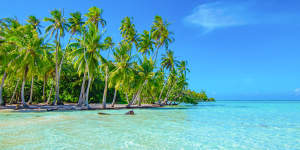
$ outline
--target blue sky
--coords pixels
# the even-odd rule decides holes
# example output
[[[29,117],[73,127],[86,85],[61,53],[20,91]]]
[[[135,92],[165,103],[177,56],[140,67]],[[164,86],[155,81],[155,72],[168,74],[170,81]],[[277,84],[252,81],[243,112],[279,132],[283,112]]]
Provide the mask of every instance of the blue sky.
[[[2,0],[0,7],[0,17],[11,17],[15,16],[23,22],[28,15],[34,15],[39,18],[43,18],[49,15],[50,10],[57,8],[64,9],[65,14],[76,11],[80,11],[85,14],[90,6],[96,6],[104,9],[104,18],[108,21],[107,34],[112,36],[115,41],[120,41],[119,27],[121,19],[126,16],[133,17],[138,31],[141,32],[145,29],[149,29],[155,15],[160,15],[171,23],[170,30],[175,33],[174,37],[176,40],[170,47],[175,53],[178,59],[183,59],[188,61],[191,72],[189,75],[189,85],[191,89],[198,90],[205,89],[210,96],[220,100],[228,99],[241,100],[277,100],[281,99],[288,100],[300,100],[300,1],[294,0],[220,0],[136,0],[113,0],[115,1],[104,0]]]

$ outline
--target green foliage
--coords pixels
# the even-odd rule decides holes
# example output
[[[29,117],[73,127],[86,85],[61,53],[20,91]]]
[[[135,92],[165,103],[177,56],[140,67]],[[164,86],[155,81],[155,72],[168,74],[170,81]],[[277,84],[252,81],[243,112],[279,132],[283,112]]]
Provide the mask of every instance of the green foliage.
[[[96,7],[91,7],[86,15],[79,12],[70,13],[70,18],[65,18],[62,11],[56,9],[50,12],[51,17],[43,18],[49,25],[43,30],[40,20],[34,16],[29,16],[27,20],[27,24],[20,24],[17,19],[9,18],[0,19],[0,78],[6,73],[8,77],[4,79],[3,98],[6,102],[20,103],[21,99],[21,91],[24,91],[24,98],[27,102],[30,96],[31,84],[31,78],[33,78],[33,94],[31,95],[34,103],[46,102],[49,97],[50,102],[57,100],[65,102],[76,103],[85,97],[89,103],[101,103],[105,96],[104,87],[108,87],[106,99],[109,104],[113,101],[115,89],[117,92],[116,99],[118,103],[140,104],[143,103],[155,103],[159,100],[181,102],[195,104],[202,101],[215,101],[214,98],[208,98],[205,91],[195,92],[188,89],[187,74],[189,71],[187,62],[183,60],[179,61],[175,56],[174,51],[169,50],[169,46],[174,40],[168,28],[170,24],[159,16],[155,16],[153,23],[150,31],[145,30],[140,34],[136,29],[131,17],[125,17],[121,22],[120,31],[122,39],[121,43],[115,43],[110,36],[106,36],[105,29],[107,23],[103,17],[103,10]],[[23,90],[20,86],[24,80],[25,87]],[[158,50],[163,50],[161,56],[158,56]],[[104,56],[102,51],[108,51],[108,55]],[[56,88],[60,90],[56,94]],[[157,61],[157,57],[162,59]],[[113,55],[109,55],[111,51]]]

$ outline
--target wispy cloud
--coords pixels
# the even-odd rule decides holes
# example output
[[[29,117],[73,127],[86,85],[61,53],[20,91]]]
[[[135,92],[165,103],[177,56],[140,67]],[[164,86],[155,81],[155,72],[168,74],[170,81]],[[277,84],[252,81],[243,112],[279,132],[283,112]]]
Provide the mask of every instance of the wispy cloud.
[[[269,12],[263,8],[257,6],[260,4],[255,0],[241,1],[223,0],[209,2],[201,4],[194,8],[191,14],[185,17],[184,20],[186,23],[193,24],[199,26],[203,28],[207,31],[211,31],[220,28],[239,26],[252,24],[267,23],[285,23],[293,20],[294,15],[291,13],[273,12]],[[267,1],[270,2],[276,2],[274,1]]]
[[[300,96],[300,88],[296,88],[294,91],[294,93],[296,96]]]

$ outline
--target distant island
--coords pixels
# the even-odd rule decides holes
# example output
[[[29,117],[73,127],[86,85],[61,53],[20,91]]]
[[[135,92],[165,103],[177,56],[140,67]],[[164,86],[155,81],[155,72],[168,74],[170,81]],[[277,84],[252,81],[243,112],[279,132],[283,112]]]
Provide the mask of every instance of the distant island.
[[[159,106],[186,103],[196,104],[202,101],[215,101],[214,98],[208,98],[207,94],[203,91],[196,92],[189,89],[187,79],[187,73],[189,73],[188,64],[186,60],[178,60],[174,55],[174,51],[169,49],[169,45],[174,41],[172,32],[168,30],[169,23],[159,16],[155,16],[150,30],[145,30],[141,32],[137,31],[133,22],[133,18],[126,17],[121,21],[120,32],[122,39],[118,44],[107,34],[106,29],[107,23],[103,16],[103,10],[96,7],[91,7],[85,15],[78,12],[70,13],[69,18],[65,17],[61,10],[52,10],[49,17],[43,18],[46,26],[42,26],[40,21],[37,17],[33,16],[28,17],[25,24],[20,23],[16,18],[4,18],[0,20],[0,74],[1,78],[0,97],[0,106],[8,105],[17,108],[30,108],[30,105],[56,105],[73,104],[78,107],[91,108],[90,103],[100,103],[102,109],[115,107],[119,104],[124,104],[119,106],[128,108],[133,107],[152,106],[148,104],[155,104]]]

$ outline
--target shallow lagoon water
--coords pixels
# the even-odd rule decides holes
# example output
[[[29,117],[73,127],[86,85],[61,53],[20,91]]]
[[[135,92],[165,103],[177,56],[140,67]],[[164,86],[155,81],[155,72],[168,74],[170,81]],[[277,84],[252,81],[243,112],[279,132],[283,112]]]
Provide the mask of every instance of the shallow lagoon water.
[[[300,149],[300,102],[294,101],[219,101],[214,103],[201,103],[196,106],[192,105],[183,105],[171,107],[150,109],[139,109],[134,110],[137,115],[131,116],[121,115],[129,110],[82,111],[51,112],[29,113],[0,113],[0,149],[8,150],[27,149],[49,149],[53,150],[66,149],[128,149],[132,150],[137,149],[168,149],[172,150],[191,149],[268,149],[272,150],[281,149]],[[109,113],[113,115],[97,115],[98,112]]]

